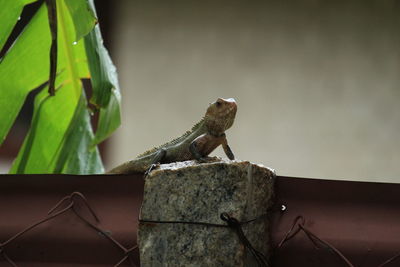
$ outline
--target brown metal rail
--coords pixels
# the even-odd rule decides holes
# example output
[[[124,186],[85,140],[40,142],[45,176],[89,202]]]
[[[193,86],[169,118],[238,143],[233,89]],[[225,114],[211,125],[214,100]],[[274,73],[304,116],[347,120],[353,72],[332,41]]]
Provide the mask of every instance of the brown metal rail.
[[[299,215],[304,219],[304,228],[328,244],[322,242],[307,235],[306,231],[299,230],[293,238],[284,244],[274,253],[274,266],[321,266],[328,267],[333,266],[380,267],[400,266],[400,184],[324,180],[283,177],[278,177],[276,204],[285,204],[286,210],[281,213],[274,213],[271,230],[273,241],[276,248]],[[292,233],[298,228],[299,219]],[[342,253],[343,259],[338,253]]]
[[[138,251],[135,247],[138,214],[143,192],[143,179],[139,176],[131,175],[100,175],[84,176],[62,175],[0,175],[0,266],[130,266],[139,265]],[[272,213],[272,224],[271,229],[273,253],[272,266],[328,266],[384,267],[400,266],[400,240],[400,184],[371,183],[306,179],[277,176],[277,193],[275,209]],[[283,204],[286,210],[280,211]]]

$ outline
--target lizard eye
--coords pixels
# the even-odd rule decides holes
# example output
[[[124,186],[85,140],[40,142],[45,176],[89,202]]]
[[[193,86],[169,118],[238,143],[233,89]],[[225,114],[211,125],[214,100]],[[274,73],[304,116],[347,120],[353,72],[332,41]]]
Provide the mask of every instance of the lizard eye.
[[[216,104],[217,107],[219,107],[223,104],[219,101],[217,101]]]

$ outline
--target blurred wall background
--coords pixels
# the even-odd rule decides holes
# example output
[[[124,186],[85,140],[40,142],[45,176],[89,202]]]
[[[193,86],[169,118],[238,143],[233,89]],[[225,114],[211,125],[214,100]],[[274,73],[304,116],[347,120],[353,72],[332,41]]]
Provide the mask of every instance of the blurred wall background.
[[[394,0],[366,1],[347,0],[331,1],[304,0],[282,1],[161,1],[141,1],[121,0],[115,2],[113,10],[114,26],[111,35],[113,46],[112,54],[118,69],[123,96],[123,120],[121,128],[113,135],[109,145],[108,168],[130,159],[147,149],[180,135],[200,119],[208,105],[218,97],[234,97],[238,103],[238,112],[235,124],[227,133],[230,144],[237,158],[263,164],[274,168],[279,175],[358,180],[400,181],[400,15],[400,3]],[[220,148],[214,155],[224,156]]]
[[[227,133],[230,144],[238,159],[249,160],[275,168],[279,175],[342,179],[400,182],[400,104],[400,3],[396,0],[288,0],[262,1],[238,0],[201,1],[121,0],[117,1],[95,0],[105,42],[118,69],[123,96],[123,120],[121,128],[101,148],[106,167],[110,168],[133,157],[151,147],[164,143],[188,130],[203,114],[209,103],[220,97],[235,97],[239,106],[235,124]],[[28,128],[32,114],[32,100],[34,95],[30,95],[6,141],[0,148],[0,173],[7,172],[12,160],[16,155]],[[219,148],[213,155],[225,156]]]

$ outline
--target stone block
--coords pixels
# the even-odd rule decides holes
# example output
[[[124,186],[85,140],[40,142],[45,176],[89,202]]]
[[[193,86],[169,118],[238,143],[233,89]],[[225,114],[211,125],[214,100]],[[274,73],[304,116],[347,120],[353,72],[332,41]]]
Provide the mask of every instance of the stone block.
[[[268,209],[272,203],[275,174],[273,170],[247,161],[231,161],[214,158],[206,163],[199,164],[195,161],[180,162],[160,165],[156,170],[152,171],[145,181],[144,196],[140,214],[140,222],[138,232],[138,239],[140,254],[141,266],[233,266],[258,266],[254,256],[239,237],[237,229],[227,227],[227,222],[221,219],[221,214],[227,214],[240,222],[255,220],[241,225],[244,235],[254,248],[268,257],[269,236],[268,231]]]

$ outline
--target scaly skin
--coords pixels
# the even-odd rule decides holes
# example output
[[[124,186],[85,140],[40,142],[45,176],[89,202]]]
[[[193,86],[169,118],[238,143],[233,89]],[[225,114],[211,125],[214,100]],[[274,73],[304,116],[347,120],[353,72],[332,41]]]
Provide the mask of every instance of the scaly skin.
[[[236,101],[233,98],[227,99],[218,98],[214,103],[210,104],[203,119],[195,125],[192,129],[181,136],[165,144],[145,152],[134,159],[118,166],[106,173],[111,174],[145,173],[152,165],[158,163],[168,163],[195,159],[201,162],[216,148],[221,144],[225,153],[229,159],[233,160],[234,156],[227,142],[225,131],[233,125],[237,109]]]

